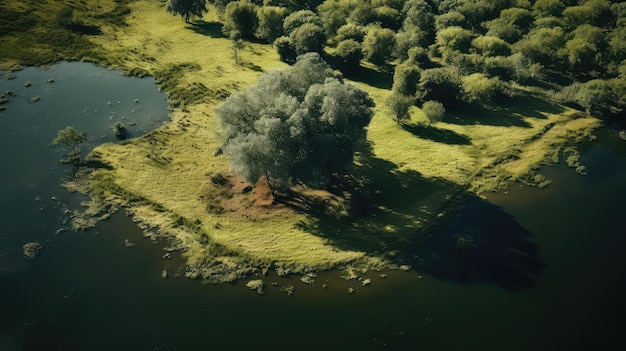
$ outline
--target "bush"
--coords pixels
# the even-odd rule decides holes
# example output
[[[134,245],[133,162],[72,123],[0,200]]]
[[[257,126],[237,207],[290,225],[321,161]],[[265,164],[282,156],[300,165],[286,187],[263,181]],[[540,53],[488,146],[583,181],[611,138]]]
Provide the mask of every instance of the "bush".
[[[395,122],[401,125],[403,121],[410,119],[409,108],[414,104],[415,100],[414,96],[404,95],[400,93],[394,92],[388,98],[386,102],[392,113],[392,117]]]
[[[297,55],[291,44],[289,37],[281,36],[274,41],[274,46],[276,49],[281,61],[288,63],[294,63]]]
[[[436,123],[442,120],[445,116],[446,111],[442,102],[429,100],[423,104],[422,109],[428,121],[429,128],[432,123]]]
[[[361,45],[360,43],[352,39],[348,39],[340,42],[337,46],[335,52],[335,56],[341,60],[342,72],[352,74],[358,72],[360,68],[360,62],[363,57]]]
[[[292,47],[299,56],[308,52],[322,52],[324,45],[326,42],[326,36],[322,27],[312,23],[305,23],[291,32],[289,39]]]
[[[224,33],[229,35],[231,31],[237,31],[241,33],[242,38],[253,39],[258,26],[258,20],[255,7],[252,3],[245,1],[237,1],[231,2],[226,6],[224,17],[224,25],[223,29]]]

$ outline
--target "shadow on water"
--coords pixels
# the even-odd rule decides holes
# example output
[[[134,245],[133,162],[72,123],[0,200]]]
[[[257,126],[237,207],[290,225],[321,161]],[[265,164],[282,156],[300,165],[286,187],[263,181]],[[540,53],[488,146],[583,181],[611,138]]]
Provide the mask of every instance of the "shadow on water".
[[[185,28],[190,29],[199,34],[207,36],[214,38],[224,38],[225,36],[222,30],[222,24],[218,22],[209,22],[202,20],[197,20],[191,23]]]
[[[402,128],[407,131],[418,137],[441,143],[449,144],[454,145],[471,145],[471,140],[467,136],[460,134],[450,130],[437,128],[432,126],[428,127],[420,125],[414,124],[402,124]]]
[[[431,232],[427,238],[410,246],[402,255],[403,259],[410,263],[413,268],[442,280],[450,281],[466,285],[474,283],[491,283],[511,291],[534,287],[537,278],[546,267],[540,254],[539,246],[534,242],[532,234],[501,208],[474,196],[466,202],[458,215]]]
[[[331,192],[350,198],[353,207],[350,218],[337,218],[329,214],[317,213],[299,224],[302,229],[329,240],[333,245],[340,249],[362,251],[372,254],[385,254],[396,252],[395,260],[400,264],[408,264],[418,271],[429,274],[439,279],[463,284],[480,283],[491,283],[513,291],[533,286],[536,278],[543,270],[545,266],[540,256],[538,247],[532,239],[532,235],[503,210],[477,197],[469,197],[462,210],[450,222],[446,222],[429,231],[422,229],[442,207],[448,205],[445,198],[456,191],[463,191],[460,186],[443,179],[429,179],[414,171],[399,171],[394,163],[376,157],[368,150],[359,155],[358,161],[360,165],[353,171],[354,176],[340,184],[331,185]]]
[[[461,125],[470,125],[477,124],[497,126],[512,126],[517,127],[530,128],[531,126],[524,118],[547,119],[546,114],[556,114],[564,112],[564,108],[544,99],[530,95],[524,95],[512,98],[494,108],[488,109],[484,107],[473,105],[465,105],[463,109],[448,112],[445,120],[446,122]]]

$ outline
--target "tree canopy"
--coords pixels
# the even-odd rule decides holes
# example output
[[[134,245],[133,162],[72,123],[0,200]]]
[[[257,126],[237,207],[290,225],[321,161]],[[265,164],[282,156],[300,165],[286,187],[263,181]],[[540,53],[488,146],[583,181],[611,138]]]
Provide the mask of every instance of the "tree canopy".
[[[190,18],[194,16],[201,17],[204,13],[208,11],[206,6],[207,2],[206,0],[167,0],[165,5],[166,11],[171,13],[174,15],[180,15],[184,18],[186,22],[189,22]]]
[[[375,105],[366,92],[352,85],[344,83],[339,75],[315,52],[299,56],[294,66],[285,69],[268,71],[260,77],[258,83],[241,92],[234,94],[215,108],[221,127],[221,136],[224,142],[223,152],[230,159],[232,171],[251,182],[255,182],[264,175],[273,190],[277,185],[299,182],[311,185],[319,185],[351,163],[356,145],[365,140],[366,127],[369,123],[373,114],[371,108]]]
[[[68,149],[70,158],[71,161],[76,162],[79,160],[79,156],[82,146],[87,139],[87,131],[80,131],[80,132],[73,127],[69,126],[64,129],[58,131],[57,136],[52,142],[52,146],[63,146]]]

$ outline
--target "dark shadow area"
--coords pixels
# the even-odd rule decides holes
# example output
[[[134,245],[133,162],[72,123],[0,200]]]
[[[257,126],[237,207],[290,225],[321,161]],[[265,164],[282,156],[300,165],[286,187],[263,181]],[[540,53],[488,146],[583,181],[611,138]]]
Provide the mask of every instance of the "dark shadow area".
[[[264,72],[263,68],[253,63],[249,62],[240,62],[239,65],[248,69],[258,72]]]
[[[362,83],[375,87],[383,89],[391,89],[393,82],[393,74],[379,71],[366,67],[361,66],[357,73],[349,75],[350,79],[354,81]],[[338,67],[333,66],[334,68]]]
[[[418,271],[426,273],[439,279],[464,284],[489,282],[511,291],[533,287],[537,277],[542,273],[546,266],[541,257],[539,247],[533,240],[533,235],[519,224],[514,218],[499,207],[472,195],[466,202],[454,218],[442,224],[431,232],[426,239],[408,246],[400,255],[401,259]]]
[[[218,22],[207,22],[203,20],[195,20],[197,21],[190,22],[188,26],[185,28],[190,29],[199,34],[207,36],[214,38],[222,38],[226,37],[222,31],[223,24]]]
[[[369,149],[360,153],[357,166],[347,172],[350,176],[335,180],[327,189],[332,193],[350,202],[349,216],[338,216],[326,213],[322,210],[323,206],[311,206],[304,208],[310,216],[307,220],[300,223],[301,228],[316,235],[326,238],[335,246],[344,250],[355,250],[381,254],[400,249],[420,236],[418,222],[440,206],[445,195],[460,186],[442,179],[425,179],[420,173],[413,171],[400,172],[394,163],[373,156]],[[417,199],[433,198],[432,207]],[[320,204],[305,197],[297,200],[315,204]],[[304,209],[299,205],[298,210]]]
[[[520,95],[507,100],[506,103],[494,104],[492,108],[487,108],[475,105],[465,105],[465,109],[450,111],[445,118],[446,122],[463,125],[479,124],[497,126],[512,126],[517,127],[530,128],[531,126],[524,118],[547,119],[546,114],[556,114],[564,112],[564,108],[553,102],[530,94]]]
[[[466,136],[447,129],[442,129],[431,126],[430,127],[413,124],[401,124],[402,128],[407,131],[418,137],[423,139],[427,139],[436,142],[443,143],[451,145],[471,145],[471,140]]]
[[[96,26],[89,25],[85,25],[80,23],[74,23],[69,26],[69,29],[76,33],[82,34],[85,35],[99,35],[103,34],[100,28]]]
[[[350,176],[332,184],[328,189],[333,193],[349,199],[352,206],[350,216],[340,217],[325,214],[320,211],[307,211],[309,218],[298,224],[301,228],[315,235],[328,239],[331,244],[342,250],[356,250],[378,255],[397,254],[387,257],[401,264],[408,264],[418,271],[429,274],[439,279],[465,284],[476,283],[492,283],[511,291],[532,286],[545,265],[539,254],[539,248],[532,240],[532,235],[500,208],[472,195],[468,196],[460,186],[443,179],[426,178],[416,171],[398,171],[396,164],[376,157],[368,149],[360,154],[357,161],[360,165],[349,172]],[[462,208],[454,217],[446,217],[446,223],[434,225],[431,230],[423,229],[436,224],[435,215],[458,200],[464,200]],[[452,200],[445,199],[452,194]]]

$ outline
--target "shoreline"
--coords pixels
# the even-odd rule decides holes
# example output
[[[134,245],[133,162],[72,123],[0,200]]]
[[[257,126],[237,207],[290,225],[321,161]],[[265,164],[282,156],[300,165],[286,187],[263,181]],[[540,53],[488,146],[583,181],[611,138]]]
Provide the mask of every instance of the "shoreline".
[[[589,117],[575,118],[580,112],[560,105],[557,113],[541,112],[542,118],[510,115],[511,126],[502,126],[490,121],[502,117],[500,111],[465,111],[437,125],[432,131],[416,128],[417,134],[402,129],[389,117],[384,102],[390,91],[345,79],[367,91],[377,104],[367,136],[372,148],[357,157],[353,175],[365,180],[371,205],[366,216],[344,219],[318,214],[302,213],[286,207],[261,206],[238,190],[243,184],[236,182],[229,189],[212,184],[211,177],[228,173],[228,164],[224,156],[215,156],[220,143],[215,133],[217,126],[212,107],[231,93],[254,83],[263,70],[285,67],[269,44],[248,43],[238,58],[249,66],[234,63],[230,55],[229,38],[209,37],[193,32],[180,18],[172,16],[156,3],[138,1],[128,5],[133,16],[126,18],[127,26],[102,25],[102,35],[88,39],[108,57],[95,64],[133,74],[151,75],[166,92],[171,109],[171,121],[149,133],[123,144],[99,145],[89,156],[89,160],[108,165],[111,169],[93,169],[81,189],[97,203],[125,208],[141,225],[173,238],[185,249],[183,255],[191,272],[188,277],[213,282],[233,281],[253,272],[274,269],[279,274],[300,274],[361,264],[373,267],[394,267],[393,258],[407,240],[418,240],[459,205],[465,196],[500,189],[515,181],[525,181],[530,184],[546,184],[546,179],[534,171],[539,165],[554,162],[569,141],[588,138],[601,121]],[[526,94],[513,107],[523,108],[529,103],[541,109],[555,103]],[[420,126],[423,112],[414,106],[412,124]],[[204,20],[217,21],[213,8]],[[94,58],[84,57],[85,61],[93,62]],[[227,208],[221,214],[215,208]],[[477,123],[465,123],[475,118]]]

